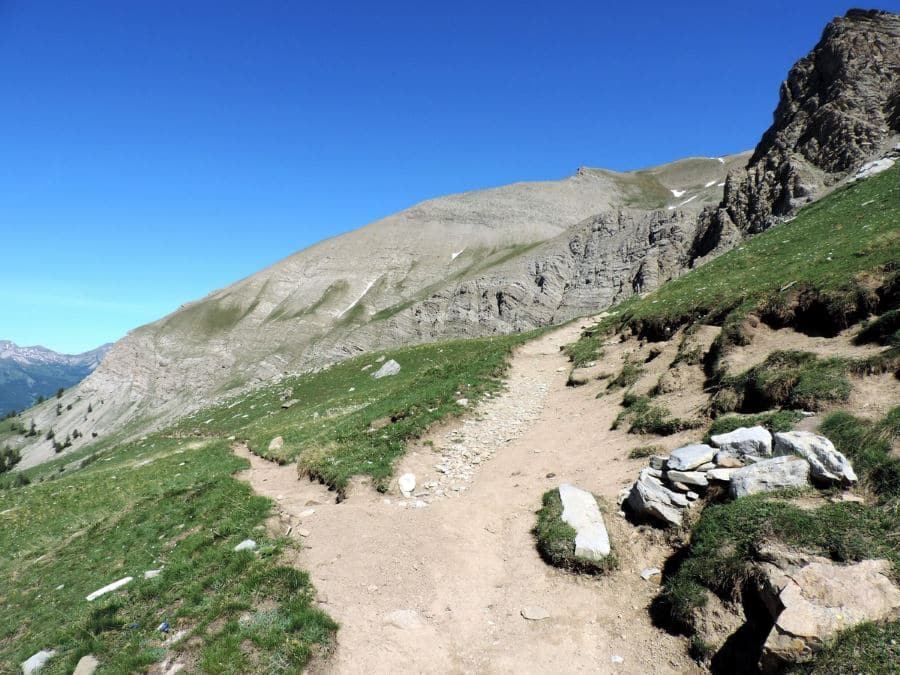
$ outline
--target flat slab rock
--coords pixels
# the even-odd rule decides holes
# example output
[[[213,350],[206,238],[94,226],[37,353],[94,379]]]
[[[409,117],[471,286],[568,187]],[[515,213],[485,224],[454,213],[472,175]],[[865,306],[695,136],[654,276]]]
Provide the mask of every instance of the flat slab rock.
[[[732,497],[738,498],[758,493],[793,487],[802,487],[809,484],[810,465],[805,459],[790,456],[783,456],[764,460],[739,469],[735,469],[731,475],[730,492]]]
[[[839,632],[865,621],[876,621],[890,617],[900,609],[900,592],[890,579],[891,563],[886,560],[866,560],[850,565],[839,565],[826,560],[811,562],[792,574],[783,576],[784,584],[779,596],[782,609],[766,641],[763,652],[763,662],[772,664],[795,663],[805,660]]]
[[[575,547],[575,557],[598,562],[610,554],[611,548],[608,532],[598,505],[594,496],[589,492],[569,484],[561,484],[558,489],[563,508],[561,519],[576,530]]]
[[[538,606],[526,606],[521,611],[522,617],[528,620],[537,621],[548,619],[550,615],[548,611],[542,607]]]
[[[666,488],[659,479],[649,475],[642,471],[640,477],[633,485],[627,499],[628,505],[638,514],[651,517],[670,525],[680,526],[684,520],[680,509],[687,506],[688,502],[686,497]]]
[[[689,471],[706,463],[711,462],[716,454],[716,450],[710,446],[705,444],[694,444],[679,448],[673,451],[668,458],[667,467],[669,470],[684,471]]]
[[[742,457],[749,455],[766,457],[772,455],[773,449],[773,436],[766,428],[759,426],[753,427],[740,427],[728,433],[713,435],[711,439],[711,444],[727,455],[735,457]]]
[[[93,675],[93,674],[99,666],[99,661],[94,655],[86,655],[79,660],[72,675]]]

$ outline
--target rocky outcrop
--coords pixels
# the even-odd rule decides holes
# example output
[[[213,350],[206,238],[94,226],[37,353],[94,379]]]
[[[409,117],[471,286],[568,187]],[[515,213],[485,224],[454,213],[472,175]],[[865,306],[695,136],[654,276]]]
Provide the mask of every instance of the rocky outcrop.
[[[693,253],[698,258],[727,249],[746,235],[762,231],[820,195],[868,161],[890,150],[900,132],[900,15],[881,11],[850,10],[845,17],[837,18],[828,25],[815,49],[795,64],[782,86],[772,126],[766,131],[744,170],[731,173],[726,181],[723,200],[718,207],[703,213]]]
[[[896,616],[900,609],[900,592],[890,579],[891,563],[886,560],[864,560],[855,564],[841,565],[825,559],[775,547],[776,551],[763,550],[760,555],[767,560],[760,565],[762,572],[761,592],[764,605],[768,608],[774,623],[763,647],[761,665],[765,672],[782,672],[786,667],[807,661],[839,632],[865,621],[876,621]]]

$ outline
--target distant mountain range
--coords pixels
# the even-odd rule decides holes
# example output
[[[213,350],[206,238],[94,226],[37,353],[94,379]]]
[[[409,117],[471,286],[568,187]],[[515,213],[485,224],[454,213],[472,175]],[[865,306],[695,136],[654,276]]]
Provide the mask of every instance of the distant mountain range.
[[[112,345],[106,344],[94,350],[76,355],[61,354],[40,346],[21,347],[10,341],[0,340],[0,416],[12,410],[22,410],[34,404],[39,396],[50,397],[60,388],[67,388],[79,383],[98,366]]]

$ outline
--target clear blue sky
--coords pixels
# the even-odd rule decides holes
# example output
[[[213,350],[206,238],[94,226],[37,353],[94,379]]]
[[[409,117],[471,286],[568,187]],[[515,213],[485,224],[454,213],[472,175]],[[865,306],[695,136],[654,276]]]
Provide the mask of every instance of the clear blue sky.
[[[88,350],[323,238],[356,227],[432,196],[516,181],[565,177],[583,165],[629,170],[689,155],[717,155],[751,148],[770,121],[780,83],[792,63],[814,45],[827,21],[853,5],[843,2],[565,2],[309,2],[164,0],[0,0],[0,130],[0,337],[70,352]]]

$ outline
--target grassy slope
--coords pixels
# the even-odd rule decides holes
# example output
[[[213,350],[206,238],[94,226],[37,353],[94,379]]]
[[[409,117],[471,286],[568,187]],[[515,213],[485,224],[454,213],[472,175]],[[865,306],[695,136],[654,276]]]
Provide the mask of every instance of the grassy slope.
[[[176,427],[180,433],[222,437],[234,436],[247,441],[254,452],[278,462],[298,461],[302,470],[342,492],[353,475],[369,475],[381,486],[392,473],[393,463],[405,450],[407,440],[423,432],[433,422],[464,410],[456,401],[464,397],[473,402],[485,394],[499,389],[511,350],[533,335],[529,334],[440,343],[404,348],[385,354],[402,365],[399,374],[377,380],[370,377],[381,365],[372,354],[344,361],[318,373],[290,378],[187,417]],[[285,440],[281,450],[268,450],[270,441],[278,435]],[[388,418],[394,421],[377,430],[370,429],[370,423]],[[285,395],[298,401],[291,409],[280,408]]]
[[[269,539],[261,527],[271,510],[270,501],[251,495],[250,489],[230,476],[247,463],[234,457],[223,442],[209,442],[199,449],[185,449],[186,441],[154,438],[143,443],[121,446],[79,471],[0,493],[0,658],[1,672],[14,672],[14,666],[41,648],[55,648],[59,653],[44,672],[69,673],[80,656],[91,652],[100,658],[104,672],[135,672],[161,659],[166,646],[156,628],[163,620],[200,638],[197,645],[187,638],[178,645],[205,672],[238,673],[257,669],[267,672],[297,672],[315,650],[329,645],[335,624],[312,605],[312,589],[305,574],[277,563],[278,552],[288,543]],[[123,576],[136,577],[126,589],[87,603],[85,595]],[[249,536],[261,543],[262,555],[232,552],[234,545]],[[159,578],[143,580],[143,571],[164,568]]]

